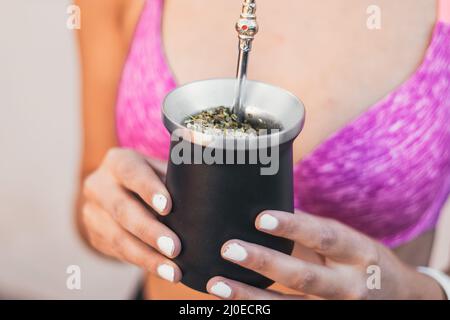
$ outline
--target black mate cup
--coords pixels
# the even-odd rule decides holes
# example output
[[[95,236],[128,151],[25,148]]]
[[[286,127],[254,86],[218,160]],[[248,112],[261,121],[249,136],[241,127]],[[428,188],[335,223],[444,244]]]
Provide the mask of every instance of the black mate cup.
[[[272,285],[272,280],[223,259],[220,253],[224,243],[232,239],[239,239],[264,246],[291,255],[294,242],[258,231],[255,227],[255,219],[260,212],[267,209],[293,212],[293,164],[292,145],[303,126],[305,113],[303,105],[294,95],[285,90],[260,82],[248,81],[246,87],[246,97],[244,102],[247,118],[257,122],[262,119],[273,127],[266,134],[241,137],[230,135],[220,137],[190,130],[184,126],[184,121],[190,116],[210,108],[233,105],[236,79],[214,79],[195,82],[177,88],[166,97],[163,107],[163,120],[166,127],[171,134],[171,151],[166,180],[166,184],[173,200],[173,210],[167,217],[160,217],[161,221],[178,234],[182,243],[182,251],[175,261],[183,272],[182,283],[199,291],[206,292],[206,285],[209,279],[215,276],[222,276],[262,288]],[[211,155],[215,157],[215,161],[211,161]]]

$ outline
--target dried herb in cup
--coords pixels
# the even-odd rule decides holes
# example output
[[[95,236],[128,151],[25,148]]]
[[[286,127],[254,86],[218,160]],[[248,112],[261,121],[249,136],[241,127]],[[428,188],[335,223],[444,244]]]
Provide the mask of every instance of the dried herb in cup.
[[[239,121],[237,115],[233,113],[231,108],[222,106],[215,108],[211,108],[189,117],[184,121],[184,125],[189,129],[203,133],[224,135],[245,136],[247,135],[252,136],[259,135],[261,129],[267,132],[272,129],[280,129],[277,125],[272,122],[258,118],[253,118],[247,119],[242,122]]]

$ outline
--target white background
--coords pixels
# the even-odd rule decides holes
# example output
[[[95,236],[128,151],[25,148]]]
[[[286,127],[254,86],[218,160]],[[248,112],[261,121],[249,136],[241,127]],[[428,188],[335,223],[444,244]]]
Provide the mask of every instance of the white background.
[[[85,249],[77,237],[73,224],[73,197],[75,191],[79,150],[79,112],[77,50],[73,32],[66,29],[66,10],[69,0],[0,0],[0,194],[0,297],[7,298],[128,298],[139,281],[135,269],[99,258]],[[82,291],[71,291],[66,288],[66,267],[72,264],[80,265],[82,274]]]

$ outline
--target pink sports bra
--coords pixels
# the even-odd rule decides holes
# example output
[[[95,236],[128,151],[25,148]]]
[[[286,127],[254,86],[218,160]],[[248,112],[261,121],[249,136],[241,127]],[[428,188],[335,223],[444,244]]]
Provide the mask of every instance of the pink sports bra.
[[[435,226],[444,203],[450,193],[450,0],[440,0],[440,14],[424,59],[414,74],[400,86],[355,119],[329,137],[294,167],[295,207],[309,213],[338,220],[392,247],[409,241]],[[161,121],[161,104],[166,94],[177,86],[165,59],[161,36],[161,19],[164,0],[147,0],[139,21],[123,72],[117,99],[116,116],[117,135],[121,146],[132,148],[144,154],[167,160],[170,138]]]

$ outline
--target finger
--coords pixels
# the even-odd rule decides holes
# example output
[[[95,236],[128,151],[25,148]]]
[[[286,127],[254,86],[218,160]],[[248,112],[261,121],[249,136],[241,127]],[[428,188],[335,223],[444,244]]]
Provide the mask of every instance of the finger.
[[[221,251],[222,257],[241,266],[254,271],[287,287],[303,293],[322,297],[333,298],[344,286],[336,271],[327,267],[312,264],[268,248],[239,240],[232,240],[224,244]]]
[[[377,264],[377,249],[373,242],[358,232],[344,225],[333,220],[323,218],[304,213],[298,212],[294,214],[278,211],[264,211],[256,218],[256,226],[259,230],[273,235],[290,239],[325,256],[333,259],[337,261],[352,263]]]
[[[182,275],[181,271],[177,265],[140,241],[119,226],[111,217],[107,212],[95,204],[89,203],[84,206],[83,218],[86,224],[89,225],[89,240],[95,247],[100,249],[104,253],[119,259],[138,266],[171,282],[176,282],[180,281]]]
[[[221,277],[214,277],[209,280],[207,284],[207,291],[211,294],[223,299],[230,300],[275,300],[288,299],[292,300],[297,299],[301,299],[300,297],[288,295],[283,295],[279,293],[268,290],[259,289],[243,283]]]
[[[82,216],[83,222],[86,227],[86,234],[88,243],[95,249],[101,253],[107,256],[112,257],[116,257],[116,256],[111,247],[105,240],[103,234],[96,226],[101,225],[107,230],[110,230],[111,217],[105,212],[98,211],[102,209],[93,204],[88,203],[83,205]]]
[[[165,176],[167,171],[167,161],[164,161],[156,159],[146,157],[145,159],[154,170],[162,181]]]
[[[166,215],[170,212],[172,204],[170,196],[166,188],[158,176],[144,157],[133,151],[121,149],[113,149],[108,154],[105,161],[120,184],[129,190],[137,194],[150,206],[161,215]]]
[[[166,226],[158,221],[154,215],[148,212],[146,208],[135,198],[125,191],[113,181],[108,181],[108,176],[105,177],[91,178],[90,187],[95,194],[94,197],[100,206],[105,210],[110,213],[114,220],[119,223],[122,227],[147,244],[158,250],[165,255],[172,258],[178,255],[181,250],[181,242],[176,234]]]

